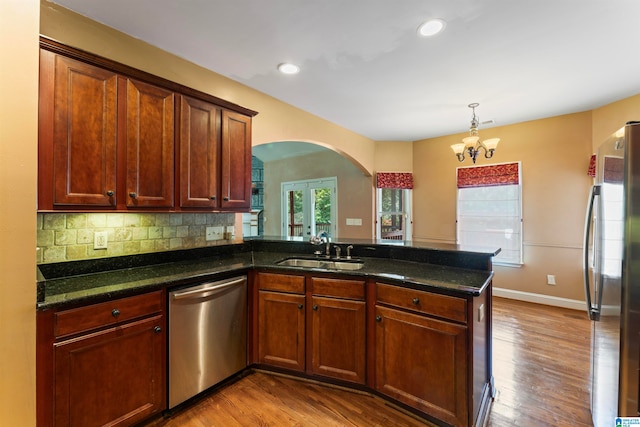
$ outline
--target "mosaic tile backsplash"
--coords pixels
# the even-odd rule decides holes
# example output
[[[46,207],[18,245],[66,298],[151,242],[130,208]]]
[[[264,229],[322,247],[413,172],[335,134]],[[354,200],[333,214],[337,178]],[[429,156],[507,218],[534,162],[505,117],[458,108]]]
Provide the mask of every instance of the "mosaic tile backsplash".
[[[211,246],[228,243],[218,235],[216,240],[206,240],[207,227],[216,227],[226,232],[233,229],[235,217],[234,213],[37,213],[37,263],[39,264],[127,255]],[[107,249],[94,249],[94,237],[96,232],[108,232]]]

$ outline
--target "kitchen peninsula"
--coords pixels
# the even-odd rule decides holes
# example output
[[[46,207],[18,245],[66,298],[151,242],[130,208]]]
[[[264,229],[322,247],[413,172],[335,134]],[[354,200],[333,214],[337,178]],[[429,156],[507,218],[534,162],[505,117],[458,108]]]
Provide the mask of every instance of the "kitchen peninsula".
[[[280,372],[361,390],[384,397],[397,405],[441,425],[463,426],[482,425],[487,415],[494,389],[491,368],[491,259],[500,251],[470,252],[453,245],[414,244],[384,244],[374,241],[333,241],[329,248],[349,249],[350,260],[343,256],[329,267],[305,267],[282,261],[287,259],[326,260],[325,255],[313,254],[319,248],[307,242],[262,238],[235,244],[196,249],[40,265],[38,287],[38,424],[60,426],[91,412],[94,422],[119,421],[114,425],[132,425],[167,410],[167,359],[168,325],[167,291],[243,274],[248,277],[247,314],[247,371],[256,368]],[[124,388],[110,380],[131,377]]]

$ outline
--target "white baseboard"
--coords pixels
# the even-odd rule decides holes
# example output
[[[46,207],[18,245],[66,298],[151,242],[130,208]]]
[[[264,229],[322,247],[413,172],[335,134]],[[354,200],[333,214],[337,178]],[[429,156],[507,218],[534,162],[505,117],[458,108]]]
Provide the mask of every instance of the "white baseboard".
[[[530,302],[565,308],[583,311],[586,311],[586,303],[583,301],[538,294],[514,290],[499,288],[493,288],[493,294],[494,296]]]

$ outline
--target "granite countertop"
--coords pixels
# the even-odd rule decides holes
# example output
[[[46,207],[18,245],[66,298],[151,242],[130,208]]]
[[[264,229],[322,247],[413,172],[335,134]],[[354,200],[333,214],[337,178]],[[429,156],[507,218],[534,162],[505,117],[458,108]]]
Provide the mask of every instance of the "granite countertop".
[[[395,284],[474,296],[483,292],[493,278],[493,271],[456,267],[425,262],[410,261],[388,257],[356,256],[364,262],[363,269],[343,271],[325,269],[278,266],[277,262],[287,258],[300,256],[309,257],[308,252],[299,252],[299,247],[277,245],[273,247],[257,246],[246,243],[223,246],[201,250],[179,251],[171,254],[124,257],[117,259],[61,263],[55,266],[41,265],[38,272],[38,292],[37,309],[42,310],[71,304],[88,303],[124,296],[139,292],[186,285],[219,278],[233,274],[243,273],[253,268],[264,269],[276,269],[292,273],[314,272],[321,273],[336,273],[353,276],[378,278]]]

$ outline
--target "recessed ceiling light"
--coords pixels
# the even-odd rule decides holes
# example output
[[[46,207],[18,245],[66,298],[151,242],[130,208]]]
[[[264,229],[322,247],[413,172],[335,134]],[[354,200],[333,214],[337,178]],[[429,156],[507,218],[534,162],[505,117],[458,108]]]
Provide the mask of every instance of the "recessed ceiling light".
[[[300,67],[294,64],[290,63],[280,63],[277,68],[280,72],[284,74],[296,74],[300,71]]]
[[[432,19],[422,24],[418,27],[418,33],[422,36],[428,37],[436,35],[443,31],[446,25],[445,21],[438,19]]]

